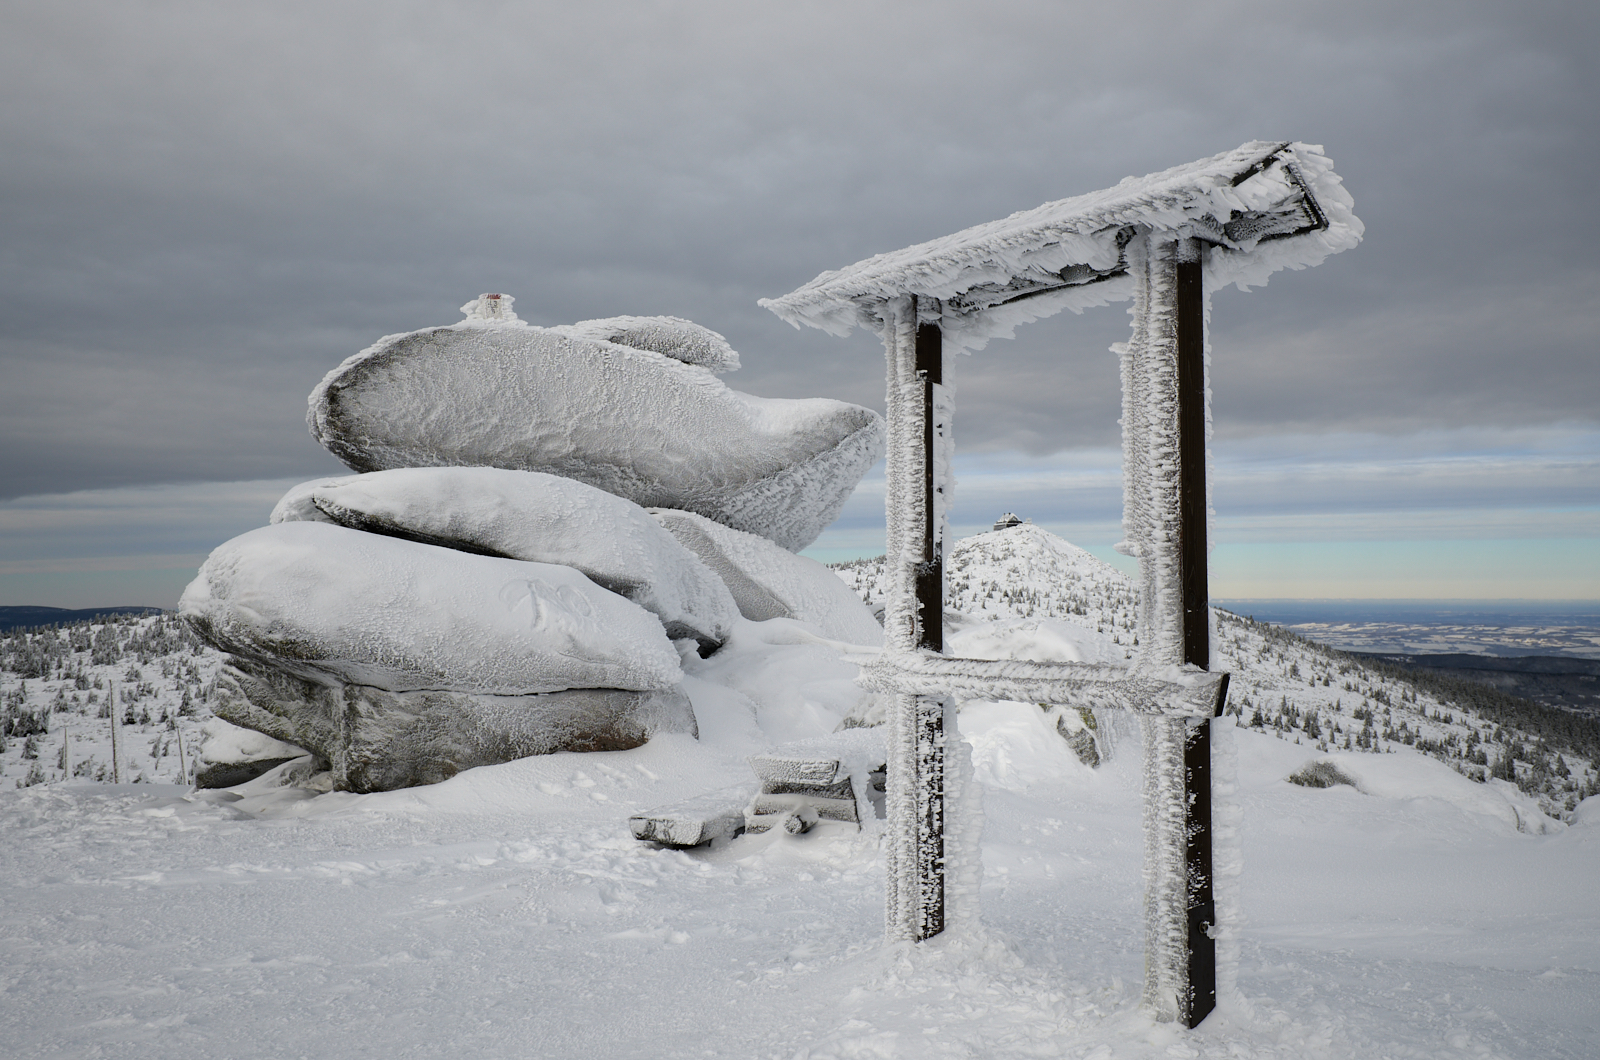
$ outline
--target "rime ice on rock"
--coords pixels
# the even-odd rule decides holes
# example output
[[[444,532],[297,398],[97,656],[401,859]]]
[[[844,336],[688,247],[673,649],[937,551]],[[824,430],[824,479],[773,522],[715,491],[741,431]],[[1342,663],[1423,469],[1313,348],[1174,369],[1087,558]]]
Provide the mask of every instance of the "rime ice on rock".
[[[872,410],[828,399],[768,400],[730,390],[712,372],[736,367],[737,358],[716,333],[673,318],[619,318],[560,328],[531,327],[500,306],[510,298],[485,296],[465,307],[470,317],[459,324],[386,337],[330,372],[311,395],[307,421],[315,438],[357,471],[429,466],[486,466],[543,472],[570,478],[643,505],[692,511],[799,551],[834,520],[857,483],[882,451],[882,421]],[[602,334],[651,344],[645,349],[587,336]]]
[[[726,527],[690,512],[655,509],[650,513],[686,548],[700,558],[728,586],[742,616],[755,622],[776,618],[791,618],[817,625],[827,637],[856,645],[879,646],[883,640],[883,630],[859,598],[824,565],[780,548],[761,537]]]
[[[671,688],[681,680],[680,660],[655,616],[567,567],[480,556],[314,522],[288,522],[251,531],[216,548],[182,596],[178,610],[205,639],[220,650],[256,659],[314,681],[326,678],[398,692],[444,690],[493,695],[522,695],[578,688],[606,688],[644,691]]]
[[[721,334],[682,318],[657,316],[653,317],[621,316],[576,322],[553,329],[577,337],[654,351],[688,364],[699,365],[719,374],[740,369],[739,356]]]
[[[1210,716],[1220,709],[1227,676],[1210,674],[1210,622],[1206,584],[1209,406],[1206,331],[1209,292],[1230,282],[1244,288],[1283,268],[1303,268],[1357,244],[1363,231],[1349,197],[1319,146],[1257,141],[1217,156],[1022,213],[821,275],[791,294],[761,303],[787,321],[844,334],[857,325],[878,332],[886,349],[888,422],[886,651],[863,671],[863,683],[892,693],[889,754],[888,935],[917,941],[945,929],[947,869],[962,871],[945,842],[946,784],[944,764],[952,696],[1074,704],[1074,700],[1114,699],[1142,714],[1146,748],[1146,1007],[1159,1018],[1198,1023],[1232,973],[1215,965],[1217,931],[1228,931],[1213,902]],[[949,502],[951,425],[948,354],[1012,334],[1016,324],[1129,297],[1136,298],[1133,340],[1117,349],[1123,361],[1126,548],[1141,560],[1140,650],[1129,667],[945,658],[941,653],[944,592],[944,512]]]
[[[220,718],[307,748],[321,758],[333,787],[361,793],[441,782],[465,769],[548,753],[629,750],[659,733],[697,733],[696,721],[687,698],[677,688],[649,691],[585,688],[529,695],[493,695],[444,690],[397,692],[321,676],[310,679],[237,655],[219,672],[212,708]]]
[[[286,492],[275,505],[269,516],[269,524],[298,521],[305,521],[331,523],[336,521],[315,506],[312,495],[316,490],[352,481],[359,475],[348,475],[313,479],[296,485]]]
[[[313,752],[325,763],[334,786],[351,791],[374,791],[442,781],[462,769],[557,751],[621,750],[639,745],[656,732],[695,732],[692,709],[679,688],[679,658],[656,617],[568,566],[490,557],[312,521],[291,520],[245,534],[216,548],[180,601],[179,612],[207,642],[233,656],[217,680],[213,710],[227,721]]]
[[[571,479],[533,472],[478,467],[395,469],[335,480],[310,490],[310,503],[321,515],[344,526],[492,556],[572,567],[600,586],[625,597],[658,616],[670,638],[693,637],[709,651],[727,639],[738,610],[722,580],[638,505]]]

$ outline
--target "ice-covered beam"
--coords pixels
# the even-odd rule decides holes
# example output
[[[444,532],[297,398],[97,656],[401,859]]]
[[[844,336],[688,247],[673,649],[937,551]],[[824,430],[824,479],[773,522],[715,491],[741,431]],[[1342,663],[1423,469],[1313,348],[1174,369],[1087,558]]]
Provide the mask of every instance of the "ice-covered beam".
[[[949,349],[979,349],[994,337],[1009,337],[1020,323],[1133,297],[1135,285],[1124,251],[1135,234],[1199,238],[1213,248],[1204,265],[1209,287],[1259,285],[1279,269],[1308,267],[1358,243],[1364,228],[1351,209],[1352,201],[1321,147],[1298,142],[1254,141],[1215,156],[1142,177],[1129,177],[1111,188],[1057,201],[823,274],[789,294],[760,303],[796,326],[814,326],[842,336],[857,327],[878,331],[883,323],[882,307],[905,294],[941,302],[944,342]]]
[[[1226,694],[1228,675],[1181,667],[1135,670],[1119,664],[1057,663],[1022,660],[991,660],[951,657],[925,652],[885,652],[862,665],[860,684],[869,689],[893,693],[950,697],[961,700],[1001,699],[1071,707],[1117,709],[1172,718],[1211,718],[1218,712]]]

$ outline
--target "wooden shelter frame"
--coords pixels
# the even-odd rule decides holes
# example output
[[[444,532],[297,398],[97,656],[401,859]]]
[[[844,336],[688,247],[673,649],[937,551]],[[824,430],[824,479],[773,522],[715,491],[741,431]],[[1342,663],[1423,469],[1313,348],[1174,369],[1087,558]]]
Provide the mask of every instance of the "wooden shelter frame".
[[[879,279],[850,287],[850,270],[823,275],[806,288],[767,304],[793,322],[832,326],[814,307],[851,303],[861,319],[875,325],[885,350],[888,447],[885,508],[888,573],[884,651],[862,670],[862,684],[888,696],[888,832],[886,856],[886,937],[922,941],[943,932],[948,921],[945,757],[957,699],[1008,699],[1050,705],[1127,709],[1140,715],[1144,741],[1146,975],[1142,1000],[1157,1017],[1196,1026],[1216,1005],[1217,973],[1211,778],[1211,720],[1223,712],[1230,675],[1212,671],[1207,556],[1209,429],[1207,257],[1217,248],[1249,254],[1265,243],[1327,232],[1330,218],[1297,165],[1299,144],[1257,143],[1190,167],[1201,172],[1190,197],[1204,205],[1275,166],[1283,195],[1265,208],[1181,213],[1163,201],[1147,209],[1151,223],[1129,210],[1130,222],[1094,232],[1105,252],[1049,270],[1014,264],[1039,248],[1025,247],[1008,266],[968,253],[964,266],[979,282],[949,283],[942,297],[915,289],[978,241],[962,233],[853,267]],[[1135,302],[1133,339],[1121,348],[1126,550],[1141,560],[1140,650],[1131,665],[978,660],[946,656],[943,641],[945,523],[953,452],[946,329],[1021,301],[1130,278]],[[1361,231],[1352,214],[1344,223],[1347,238],[1321,254],[1351,246]],[[968,231],[993,241],[992,225]]]

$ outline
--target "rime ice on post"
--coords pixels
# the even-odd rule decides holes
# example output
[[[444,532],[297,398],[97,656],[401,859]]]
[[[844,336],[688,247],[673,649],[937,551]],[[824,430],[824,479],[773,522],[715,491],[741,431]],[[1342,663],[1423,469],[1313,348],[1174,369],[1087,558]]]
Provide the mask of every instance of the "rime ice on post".
[[[954,732],[953,698],[1007,698],[1076,706],[1120,707],[1141,713],[1145,735],[1146,935],[1145,1004],[1157,1017],[1196,1025],[1216,1003],[1216,937],[1231,926],[1215,909],[1212,882],[1210,719],[1223,707],[1228,675],[1210,673],[1210,616],[1206,579],[1210,424],[1206,328],[1210,293],[1232,282],[1245,290],[1282,268],[1304,268],[1358,244],[1363,230],[1351,201],[1319,146],[1258,141],[1201,161],[1044,206],[822,275],[785,297],[761,302],[785,320],[843,334],[858,326],[878,332],[886,348],[889,437],[886,501],[890,574],[884,654],[863,669],[863,683],[890,694],[887,931],[890,938],[924,939],[945,927],[944,748]],[[951,352],[978,349],[1031,320],[1132,297],[1134,335],[1116,348],[1122,367],[1126,552],[1141,560],[1140,652],[1128,667],[958,659],[942,656],[944,514],[950,491],[951,410],[944,372]]]

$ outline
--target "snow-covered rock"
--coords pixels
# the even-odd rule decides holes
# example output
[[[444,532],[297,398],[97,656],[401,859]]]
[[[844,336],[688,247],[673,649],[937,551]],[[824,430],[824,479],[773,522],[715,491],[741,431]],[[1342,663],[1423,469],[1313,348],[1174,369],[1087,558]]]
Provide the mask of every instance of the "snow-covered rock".
[[[317,490],[351,481],[359,476],[349,475],[318,478],[297,484],[285,493],[275,505],[269,516],[269,524],[275,524],[292,521],[306,521],[330,523],[335,521],[316,507],[312,494]]]
[[[739,610],[720,578],[638,505],[574,480],[536,472],[476,467],[396,469],[349,477],[310,491],[311,506],[317,513],[344,526],[492,556],[573,567],[600,586],[625,597],[658,616],[670,638],[692,637],[710,649],[726,640]]]
[[[633,603],[598,586],[570,567],[481,556],[315,522],[286,522],[241,534],[214,551],[183,595],[178,609],[202,637],[223,651],[268,662],[311,679],[333,679],[400,692],[440,690],[495,695],[523,695],[579,688],[654,690],[672,687],[681,679],[678,656],[657,618]]]
[[[195,784],[201,788],[222,788],[246,782],[284,763],[308,755],[307,750],[295,744],[283,741],[251,728],[243,728],[213,716],[202,725],[202,743],[195,770]]]
[[[240,726],[291,739],[326,760],[335,789],[368,792],[436,783],[469,768],[562,751],[618,751],[640,746],[656,733],[697,733],[691,704],[680,690],[636,691],[596,688],[527,695],[489,695],[433,690],[398,692],[325,679],[310,680],[252,660],[235,657],[219,672],[213,709],[218,716]]]
[[[691,512],[655,509],[651,513],[680,542],[720,576],[732,594],[742,616],[755,622],[787,617],[817,625],[827,637],[855,644],[877,646],[882,644],[882,630],[869,609],[830,569],[814,560],[785,551],[764,538],[727,527]]]
[[[737,370],[740,366],[739,357],[721,334],[682,318],[667,316],[642,317],[636,316],[620,316],[578,322],[553,329],[576,337],[654,351],[688,364],[701,365],[717,373]]]
[[[566,330],[530,327],[518,320],[473,316],[463,323],[386,337],[330,372],[311,395],[307,422],[315,438],[358,472],[422,466],[487,466],[544,472],[573,478],[640,504],[693,511],[798,552],[835,519],[855,485],[883,450],[883,419],[869,409],[828,399],[781,400],[756,397],[728,389],[708,367],[678,359],[691,354],[725,369],[732,363],[671,329],[623,328],[615,334],[674,348],[675,355],[575,335]]]

